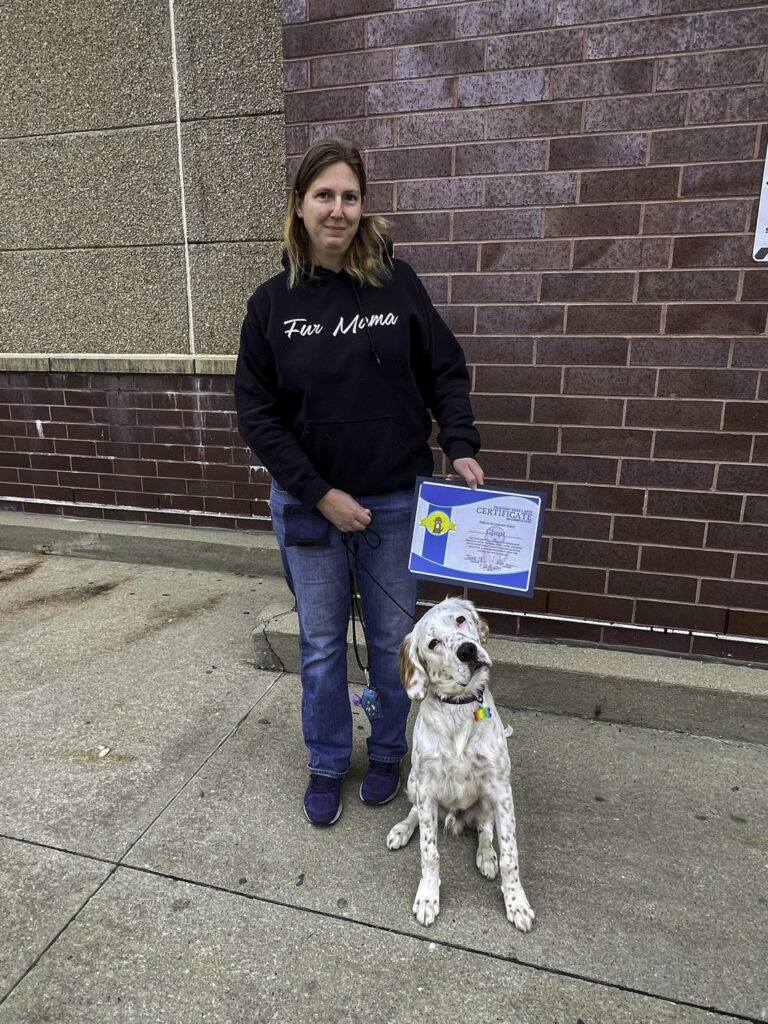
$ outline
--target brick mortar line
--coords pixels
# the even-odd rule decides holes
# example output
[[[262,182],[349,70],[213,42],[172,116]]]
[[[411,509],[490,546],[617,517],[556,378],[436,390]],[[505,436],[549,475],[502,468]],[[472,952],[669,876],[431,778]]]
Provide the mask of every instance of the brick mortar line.
[[[748,157],[739,159],[724,159],[699,160],[695,162],[672,161],[664,163],[640,164],[586,168],[579,166],[564,168],[545,167],[528,170],[517,170],[513,168],[488,172],[468,172],[438,176],[423,175],[406,178],[398,177],[368,177],[368,185],[421,182],[450,182],[466,180],[493,181],[501,177],[523,177],[565,175],[623,174],[628,175],[640,171],[677,169],[680,175],[676,195],[654,199],[639,199],[631,198],[584,202],[579,200],[572,204],[557,203],[536,205],[533,210],[552,206],[560,208],[567,204],[567,208],[606,205],[627,206],[657,202],[668,202],[747,199],[755,197],[738,195],[702,197],[696,196],[687,197],[680,194],[683,171],[688,168],[761,164],[762,161]],[[379,149],[374,152],[397,154],[420,148],[405,146],[388,149]],[[420,149],[425,152],[431,149],[449,149],[449,146],[425,146]],[[482,149],[484,144],[474,144],[470,148]],[[530,206],[502,208],[530,209]],[[480,209],[493,208],[484,206]]]
[[[410,150],[462,148],[483,148],[495,145],[523,145],[533,142],[572,141],[576,146],[585,139],[596,137],[604,138],[648,135],[648,142],[652,141],[653,136],[673,133],[691,135],[705,130],[718,131],[725,127],[730,127],[736,130],[743,128],[764,128],[764,121],[748,120],[736,122],[727,122],[724,126],[708,125],[684,125],[618,129],[607,129],[589,132],[584,136],[571,134],[516,137],[511,139],[474,139],[407,143],[379,146],[367,149],[366,152],[375,154],[403,150]],[[753,162],[761,159],[758,133],[752,156],[741,158],[738,162]],[[419,110],[394,114],[398,120],[411,116],[422,116]],[[648,164],[632,164],[620,167],[608,166],[608,170],[618,170],[649,166]],[[449,109],[442,112],[452,113],[463,112],[467,108]],[[599,170],[598,166],[578,169]],[[363,121],[363,116],[351,120]],[[659,166],[674,166],[673,162]],[[387,120],[383,115],[373,115]],[[310,92],[315,90],[309,89],[303,91]]]
[[[683,97],[689,98],[698,93],[763,90],[765,84],[762,80],[742,83],[727,83],[723,85],[702,84],[665,90],[652,89],[610,93],[585,94],[580,96],[548,96],[535,100],[467,107],[437,109],[484,110],[489,108],[602,102]],[[347,82],[335,85],[321,85],[283,90],[291,95],[318,91],[331,92],[367,89],[386,85],[413,84],[436,80],[457,80],[470,77],[481,78],[530,72],[550,72],[568,68],[584,68],[586,63],[579,60],[555,65],[531,65],[483,71],[432,70],[426,74],[372,81],[365,79],[358,82]],[[286,59],[285,64],[309,63],[307,71],[311,72],[311,62],[367,53],[392,52],[411,47],[397,47],[392,50],[344,51],[336,53],[322,53]],[[213,120],[239,120],[270,116],[279,116],[283,111],[272,113],[232,115],[221,115],[203,118],[186,118],[183,123]],[[384,117],[404,113],[422,113],[424,110],[410,111],[382,112],[371,116]],[[681,55],[657,55],[637,59],[662,60]],[[609,61],[592,60],[585,67],[598,66]],[[707,124],[684,124],[676,127],[702,128]],[[291,124],[314,124],[315,121],[299,121]],[[743,52],[738,47],[720,52]],[[740,121],[722,123],[730,125],[741,125]],[[675,127],[665,125],[658,128],[671,130]],[[98,129],[102,132],[110,132],[114,129]],[[84,130],[83,134],[96,130]],[[82,134],[78,131],[69,134]]]
[[[599,94],[568,98],[552,96],[551,92],[554,82],[549,82],[549,97],[535,102],[572,102],[576,100],[608,100],[617,98],[632,99],[647,96],[669,96],[719,90],[761,88],[766,82],[758,80],[740,83],[727,83],[720,85],[705,84],[667,90],[657,88],[658,61],[748,52],[757,52],[767,49],[765,44],[749,47],[735,45],[730,47],[715,47],[685,51],[675,51],[627,56],[589,59],[581,58],[561,62],[521,65],[460,71],[447,69],[443,71],[430,69],[430,73],[419,75],[395,76],[393,67],[393,77],[372,82],[365,80],[337,86],[315,86],[324,89],[365,87],[393,82],[416,82],[439,78],[455,78],[523,73],[536,71],[551,72],[569,68],[595,67],[607,64],[636,63],[642,61],[654,61],[653,87],[649,90],[611,94]],[[288,65],[308,64],[307,72],[311,72],[311,63],[317,61],[332,61],[341,57],[353,57],[389,53],[394,55],[403,50],[415,50],[450,44],[459,45],[464,42],[483,42],[486,46],[489,41],[523,33],[467,38],[420,43],[405,43],[330,52],[324,51],[286,57],[283,62]],[[234,119],[259,116],[270,116],[280,112],[266,111],[262,114],[216,115],[209,119]],[[206,121],[208,117],[186,118],[185,121]],[[307,91],[291,89],[287,92]]]
[[[757,12],[762,8],[758,6],[724,10],[709,10],[666,13],[660,10],[653,14],[598,21],[588,21],[558,24],[554,23],[508,33],[453,36],[422,45],[439,45],[445,43],[470,41],[512,35],[533,35],[556,32],[589,32],[590,28],[600,30],[615,26],[652,24],[657,25],[663,22],[690,22],[690,42],[692,46],[698,21],[702,18]],[[321,18],[310,18],[306,16],[301,22],[287,22],[282,25],[283,32],[293,26],[319,26],[349,22],[363,22],[363,37],[367,44],[369,23],[386,19],[403,20],[417,20],[414,16],[422,13],[423,8],[408,8],[388,10],[351,15],[343,14]],[[444,11],[457,13],[461,10],[477,5],[467,0],[461,2],[429,5],[429,13]],[[672,56],[684,56],[701,52],[700,50],[673,51]],[[650,55],[638,54],[633,57],[624,55],[617,59],[640,59]],[[724,46],[718,48],[725,50],[735,48]],[[757,43],[752,49],[762,48]],[[555,10],[552,18],[556,18]]]
[[[655,239],[728,238],[739,239],[750,232],[697,232],[685,235],[663,234],[581,235],[574,239],[574,235],[548,236],[531,236],[498,238],[438,239],[431,240],[395,241],[396,245],[404,246],[479,245],[550,243],[557,241],[579,242],[584,241],[635,241]],[[561,207],[486,207],[434,208],[385,211],[382,216],[440,214],[445,212],[491,214],[514,210],[531,211],[562,208]],[[744,264],[679,267],[674,266],[641,268],[633,267],[624,268],[624,272],[691,271],[695,270],[724,271],[759,269],[759,264],[745,262]],[[526,271],[522,268],[514,271],[498,271],[505,273],[517,273],[562,272],[562,268]],[[611,204],[580,204],[577,209],[605,208]],[[443,274],[457,272],[435,270],[422,273]],[[608,268],[594,267],[593,272],[608,272]],[[572,272],[591,269],[571,267]],[[633,203],[612,205],[639,205]],[[660,205],[668,202],[660,199]]]
[[[195,475],[164,475],[164,466],[179,466],[178,460],[154,457],[149,461],[139,455],[119,457],[94,453],[78,455],[49,452],[31,451],[23,454],[37,457],[38,462],[34,465],[8,467],[13,470],[27,472],[44,472],[98,476],[106,484],[119,484],[128,479],[179,481],[195,481],[205,478]],[[623,456],[616,454],[596,454],[570,451],[526,449],[512,450],[489,447],[482,450],[488,455],[523,455],[530,458],[551,458],[564,461],[575,460],[586,460],[606,462],[617,461],[618,483],[594,484],[585,483],[578,486],[618,488],[633,490],[678,491],[677,487],[670,485],[633,486],[620,484],[620,475],[625,461],[661,464],[684,462],[691,464],[686,460],[653,457]],[[82,468],[76,465],[46,469],[45,462],[52,458],[96,461],[111,465],[115,462],[150,461],[158,467],[155,472],[104,472],[98,467]],[[249,475],[242,472],[241,464],[191,460],[185,460],[184,464],[199,466],[214,466],[232,471],[229,477],[221,477],[226,482],[237,482],[239,477]],[[724,462],[714,459],[695,461],[696,466],[712,466],[716,476],[721,468],[762,468],[764,463],[738,462]],[[713,490],[701,488],[689,489],[684,493],[697,494],[716,494],[744,498],[765,496],[760,492],[718,491],[713,478]],[[759,523],[748,523],[732,520],[712,520],[703,518],[684,521],[704,523],[716,522],[721,525],[743,526],[766,530],[766,525]],[[728,548],[705,544],[692,547],[725,552]],[[647,517],[653,519],[664,519],[669,517],[662,515]],[[21,483],[42,484],[42,481],[20,481]],[[600,538],[581,538],[587,542],[596,541]],[[744,554],[761,554],[760,551],[745,551]],[[521,426],[547,426],[538,424],[520,424]],[[229,497],[229,495],[209,495],[213,497]],[[665,546],[641,542],[647,546]],[[571,481],[559,481],[566,484]],[[598,515],[602,513],[584,513]]]

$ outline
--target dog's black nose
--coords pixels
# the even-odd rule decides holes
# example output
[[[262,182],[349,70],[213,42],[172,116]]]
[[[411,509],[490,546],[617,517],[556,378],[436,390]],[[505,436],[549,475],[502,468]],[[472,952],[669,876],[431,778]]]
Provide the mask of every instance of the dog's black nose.
[[[464,663],[469,663],[476,660],[477,650],[476,645],[470,642],[463,642],[457,649],[456,653],[459,660]]]

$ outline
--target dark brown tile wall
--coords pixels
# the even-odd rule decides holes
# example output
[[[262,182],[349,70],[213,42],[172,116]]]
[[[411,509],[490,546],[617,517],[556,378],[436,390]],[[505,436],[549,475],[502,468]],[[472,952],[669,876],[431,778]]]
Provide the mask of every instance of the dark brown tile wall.
[[[287,107],[289,174],[307,143],[332,134],[350,138],[364,150],[374,188],[367,205],[391,218],[397,254],[412,263],[466,350],[490,483],[544,488],[551,499],[536,596],[516,609],[617,623],[616,628],[494,615],[494,627],[528,636],[555,636],[698,655],[768,660],[768,646],[689,636],[687,630],[768,639],[768,337],[768,270],[750,261],[766,136],[768,31],[762,4],[724,0],[642,0],[597,4],[588,0],[436,4],[423,0],[311,0],[292,9],[283,31],[291,88]],[[659,626],[653,634],[620,626]],[[483,602],[511,608],[486,592]]]
[[[476,591],[469,596],[495,610],[488,616],[494,631],[536,639],[548,638],[757,662],[768,662],[764,645],[732,640],[728,636],[764,638],[768,630],[768,489],[765,418],[752,422],[743,410],[760,406],[726,398],[713,403],[720,424],[730,411],[735,428],[697,430],[709,415],[672,420],[668,402],[652,398],[634,411],[638,426],[628,426],[630,400],[614,395],[633,391],[631,370],[597,369],[588,354],[605,351],[607,363],[627,363],[631,348],[626,338],[563,338],[542,363],[530,339],[516,350],[522,363],[507,382],[505,366],[487,366],[488,384],[514,393],[478,393],[475,398],[485,445],[483,461],[493,483],[545,490],[550,501],[536,592],[530,600]],[[230,377],[29,373],[0,373],[0,508],[126,521],[269,530],[268,479],[237,435]],[[692,389],[723,387],[721,375],[687,382]],[[740,473],[749,473],[753,493],[731,493]],[[572,387],[591,396],[574,398],[561,394],[568,369]],[[588,365],[566,367],[569,355]],[[432,586],[425,596],[442,597],[441,588]],[[504,337],[498,343],[507,348],[517,339]],[[717,473],[721,486],[707,486]]]

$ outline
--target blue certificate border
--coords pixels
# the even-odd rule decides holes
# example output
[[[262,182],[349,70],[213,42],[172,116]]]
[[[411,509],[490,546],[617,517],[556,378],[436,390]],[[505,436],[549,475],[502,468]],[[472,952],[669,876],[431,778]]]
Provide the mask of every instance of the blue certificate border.
[[[524,597],[533,597],[539,557],[547,497],[545,492],[498,488],[479,488],[474,490],[462,484],[455,484],[433,477],[420,477],[416,480],[410,528],[410,545],[408,571],[410,575],[431,581],[470,586],[474,588],[515,594]],[[534,529],[535,535],[530,566],[527,570],[507,575],[505,583],[491,582],[488,573],[476,573],[446,567],[439,559],[445,555],[447,536],[443,539],[427,534],[428,558],[416,551],[417,510],[420,498],[436,511],[442,511],[450,517],[450,510],[460,505],[475,504],[478,500],[520,496],[531,501],[538,510]]]

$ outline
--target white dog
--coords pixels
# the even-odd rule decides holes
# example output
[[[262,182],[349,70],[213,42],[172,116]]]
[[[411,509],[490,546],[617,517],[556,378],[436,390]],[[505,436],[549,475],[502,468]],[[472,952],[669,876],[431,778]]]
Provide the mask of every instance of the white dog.
[[[469,601],[450,598],[431,608],[403,641],[400,651],[401,677],[411,699],[421,701],[413,733],[411,764],[407,793],[413,805],[407,817],[392,828],[387,837],[387,847],[392,850],[405,846],[419,824],[422,874],[412,911],[422,925],[432,925],[439,912],[439,856],[436,844],[439,807],[446,810],[445,827],[459,834],[465,823],[478,828],[477,868],[485,877],[495,878],[499,870],[507,918],[521,931],[530,931],[534,915],[520,882],[507,736],[512,732],[503,727],[487,685],[491,660],[482,645],[487,639],[489,629]],[[498,858],[492,844],[495,821],[500,854]]]

